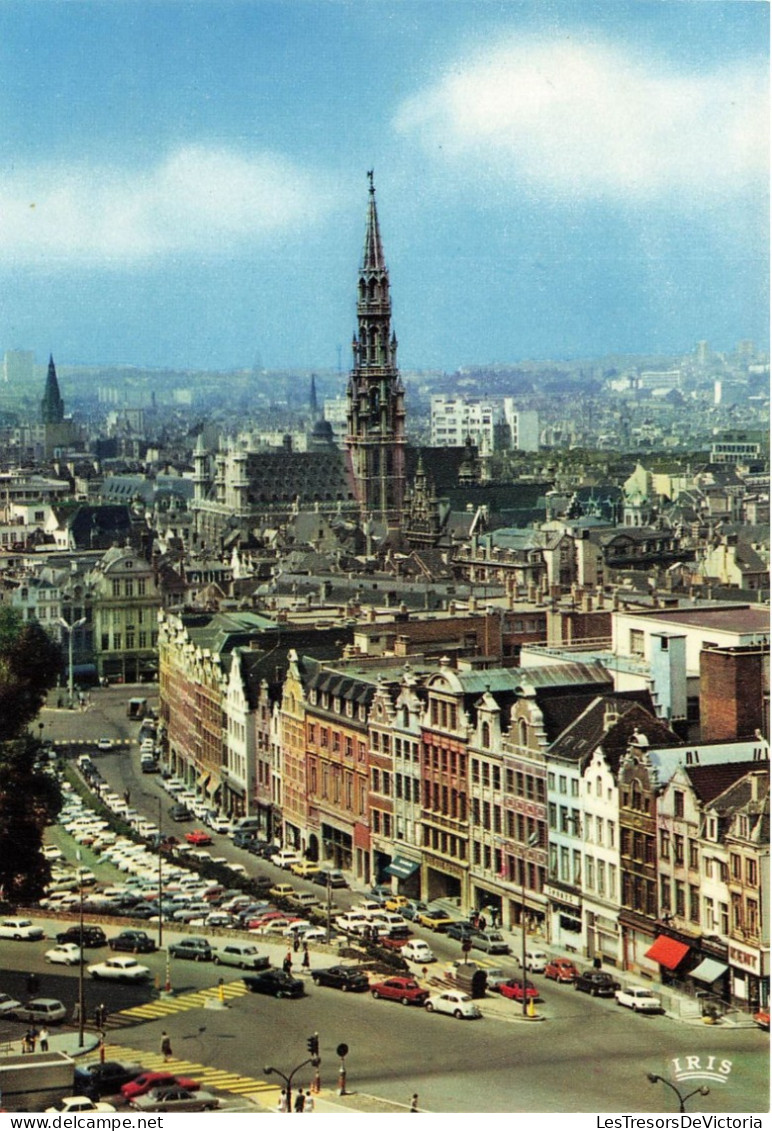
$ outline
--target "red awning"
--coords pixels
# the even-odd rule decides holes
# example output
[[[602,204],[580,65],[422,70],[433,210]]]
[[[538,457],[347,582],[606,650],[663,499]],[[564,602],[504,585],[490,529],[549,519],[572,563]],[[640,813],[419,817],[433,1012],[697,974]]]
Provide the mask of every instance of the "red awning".
[[[644,956],[673,971],[683,960],[690,950],[689,946],[669,937],[660,935],[647,951]]]

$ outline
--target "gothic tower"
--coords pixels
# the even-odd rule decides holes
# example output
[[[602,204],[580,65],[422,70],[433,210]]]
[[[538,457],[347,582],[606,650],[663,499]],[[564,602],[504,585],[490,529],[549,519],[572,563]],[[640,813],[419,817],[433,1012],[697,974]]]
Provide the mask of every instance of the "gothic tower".
[[[358,283],[357,314],[358,327],[353,340],[353,364],[347,388],[347,431],[346,444],[363,520],[373,517],[392,529],[399,529],[405,490],[405,430],[404,388],[396,365],[397,341],[391,329],[391,304],[388,271],[385,264],[378,221],[372,170],[368,173],[369,200],[364,248]]]
[[[64,403],[61,397],[53,357],[50,355],[45,391],[40,405],[41,423],[45,425],[52,425],[61,424],[64,419]]]

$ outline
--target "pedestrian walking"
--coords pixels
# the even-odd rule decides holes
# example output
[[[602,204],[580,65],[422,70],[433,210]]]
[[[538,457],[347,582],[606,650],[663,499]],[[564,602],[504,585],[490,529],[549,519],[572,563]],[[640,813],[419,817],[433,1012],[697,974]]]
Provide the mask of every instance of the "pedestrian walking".
[[[286,1089],[282,1089],[277,1104],[277,1111],[280,1113],[288,1113],[288,1101]]]
[[[302,969],[306,970],[310,970],[310,958],[308,946],[307,942],[303,942],[303,952],[301,964]]]
[[[292,955],[290,951],[288,951],[283,963],[282,967],[284,972],[291,975],[292,963]]]
[[[409,1109],[409,1113],[418,1113],[419,1110],[418,1105],[418,1094],[414,1093],[411,1098]]]
[[[293,950],[296,954],[300,948],[300,941],[299,934],[297,930],[293,931]]]
[[[311,1089],[308,1089],[305,1096],[305,1104],[303,1109],[304,1113],[313,1113],[315,1110],[315,1101]]]
[[[41,1028],[39,1035],[40,1045],[40,1052],[49,1052],[49,1031],[45,1026]]]
[[[294,1103],[294,1113],[303,1113],[305,1106],[305,1095],[301,1088],[299,1089],[296,1095]]]
[[[160,1046],[162,1055],[164,1056],[164,1060],[167,1061],[172,1058],[173,1053],[172,1052],[171,1039],[165,1030],[162,1033]]]

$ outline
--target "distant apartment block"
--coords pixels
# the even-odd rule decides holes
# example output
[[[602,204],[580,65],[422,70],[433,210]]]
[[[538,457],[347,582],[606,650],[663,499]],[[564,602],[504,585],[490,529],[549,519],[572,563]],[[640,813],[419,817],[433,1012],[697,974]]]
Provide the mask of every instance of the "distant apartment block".
[[[477,447],[491,451],[498,449],[511,448],[526,451],[537,451],[539,446],[538,414],[532,411],[517,411],[512,398],[480,399],[455,396],[436,395],[431,398],[431,447],[463,447],[469,437]]]

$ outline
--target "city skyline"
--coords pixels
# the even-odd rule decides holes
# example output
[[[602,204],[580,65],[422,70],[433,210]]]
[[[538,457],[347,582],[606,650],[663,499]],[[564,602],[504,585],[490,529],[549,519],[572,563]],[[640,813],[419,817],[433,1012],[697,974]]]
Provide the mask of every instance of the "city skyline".
[[[703,338],[722,350],[747,337],[768,348],[768,5],[759,3],[459,3],[441,6],[430,0],[390,3],[150,2],[20,4],[12,1],[0,9],[0,58],[7,77],[3,138],[7,174],[0,190],[3,306],[0,349],[27,348],[66,364],[123,364],[178,368],[350,368],[357,271],[365,226],[368,169],[373,168],[402,367],[451,369],[466,364],[626,353],[679,353]]]

